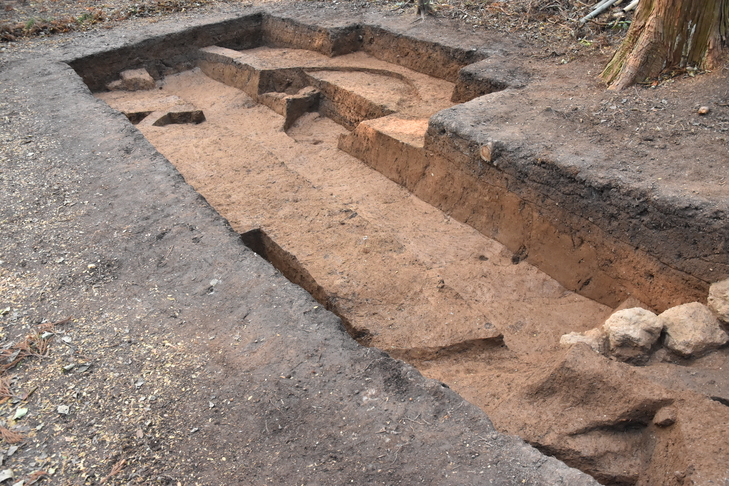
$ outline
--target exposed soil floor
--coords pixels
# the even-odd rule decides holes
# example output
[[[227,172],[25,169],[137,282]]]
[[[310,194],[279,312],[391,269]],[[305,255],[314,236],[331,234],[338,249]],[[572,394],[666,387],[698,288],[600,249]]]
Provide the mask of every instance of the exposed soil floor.
[[[283,130],[284,118],[235,88],[218,83],[197,69],[165,78],[154,90],[133,92],[115,91],[96,94],[116,109],[129,114],[155,112],[136,126],[222,215],[289,278],[303,286],[347,323],[350,333],[363,344],[376,347],[413,364],[427,376],[441,380],[488,413],[499,430],[517,434],[607,484],[681,484],[680,477],[664,469],[673,464],[680,470],[682,453],[699,454],[689,437],[717,437],[718,442],[709,447],[717,462],[706,467],[722,470],[720,430],[727,428],[729,382],[722,370],[729,366],[726,350],[694,363],[656,362],[641,369],[603,360],[590,351],[560,349],[560,335],[599,326],[614,309],[570,291],[499,244],[423,202],[370,167],[336,148],[349,130],[318,113],[305,113],[287,130]],[[312,75],[397,112],[370,123],[392,135],[421,147],[428,117],[449,105],[453,85],[358,53],[333,58],[295,49],[259,48],[230,55],[269,67],[317,66]],[[203,110],[204,123],[154,125],[165,103]],[[666,406],[692,430],[677,433],[649,423]],[[694,407],[708,407],[706,414],[696,418]],[[545,393],[544,387],[557,379],[557,388]]]

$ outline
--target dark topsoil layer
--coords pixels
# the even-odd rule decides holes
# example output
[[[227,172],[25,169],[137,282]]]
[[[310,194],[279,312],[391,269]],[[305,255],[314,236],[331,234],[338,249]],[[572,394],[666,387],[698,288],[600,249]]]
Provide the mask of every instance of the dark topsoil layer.
[[[50,344],[49,356],[28,358],[14,370],[1,411],[6,427],[26,437],[4,464],[17,478],[44,470],[59,484],[107,483],[218,484],[302,483],[315,484],[373,483],[396,484],[592,484],[591,479],[535,451],[519,440],[496,433],[485,415],[439,383],[425,379],[415,370],[375,349],[360,348],[343,330],[338,320],[241,244],[241,239],[122,116],[94,99],[80,78],[65,62],[202,23],[233,18],[224,13],[208,19],[182,17],[172,21],[74,35],[20,45],[0,63],[0,162],[1,280],[0,321],[5,343],[18,342],[45,322],[71,321],[54,326],[55,336],[35,339]],[[561,104],[541,113],[567,121],[554,126],[550,136],[570,135],[589,122],[588,140],[611,150],[567,157],[596,170],[583,177],[615,180],[597,204],[625,181],[635,188],[636,205],[673,200],[699,219],[710,213],[723,232],[723,184],[726,171],[726,93],[724,73],[620,93],[604,93],[593,77],[604,58],[565,64],[573,72],[582,72],[587,96],[576,111],[570,101],[575,84],[564,86]],[[456,45],[474,41],[472,30],[426,25],[416,27]],[[538,59],[539,49],[522,46],[533,61],[554,75],[569,55]],[[288,13],[305,19],[337,15],[337,8],[319,4]],[[492,53],[505,52],[513,46],[495,37],[481,37]],[[711,118],[694,115],[699,104],[712,107]],[[558,152],[574,152],[557,142],[544,148]],[[464,133],[478,123],[457,118],[452,124],[465,124]],[[698,86],[706,89],[704,97],[689,96]]]

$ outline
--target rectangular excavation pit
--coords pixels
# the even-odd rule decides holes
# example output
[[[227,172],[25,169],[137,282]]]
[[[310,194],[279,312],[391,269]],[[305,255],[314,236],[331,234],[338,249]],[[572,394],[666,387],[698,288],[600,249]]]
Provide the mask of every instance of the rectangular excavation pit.
[[[382,171],[424,200],[505,244],[512,252],[526,251],[528,261],[538,266],[571,289],[615,307],[630,294],[658,310],[686,301],[703,300],[709,283],[728,273],[727,256],[714,255],[712,265],[683,265],[666,247],[666,238],[677,242],[691,224],[673,217],[641,235],[637,245],[633,228],[627,231],[613,222],[622,209],[612,205],[614,198],[600,202],[610,209],[605,215],[586,208],[572,196],[554,192],[561,184],[555,181],[547,187],[533,176],[511,170],[521,164],[534,165],[531,160],[520,161],[499,139],[479,141],[474,129],[463,131],[462,124],[442,123],[443,116],[434,117],[416,145],[406,141],[395,142],[401,154],[392,161],[375,160],[377,152],[388,153],[372,145],[392,136],[375,136],[376,128],[360,126],[360,122],[384,117],[398,111],[382,104],[372,103],[316,76],[322,69],[314,56],[300,67],[269,70],[237,62],[235,56],[246,57],[246,50],[267,46],[306,48],[332,57],[333,72],[343,67],[335,64],[349,55],[363,53],[456,83],[446,97],[460,102],[498,90],[521,89],[529,83],[529,75],[500,66],[482,50],[443,45],[376,26],[352,24],[326,29],[262,13],[183,33],[144,40],[134,45],[69,62],[94,92],[102,90],[125,69],[144,67],[157,80],[168,74],[198,66],[224,83],[237,86],[261,102],[284,113],[286,129],[304,112],[318,110],[354,132],[339,146]],[[324,96],[291,102],[301,88],[313,85]],[[721,245],[716,236],[700,232],[700,252]],[[466,103],[442,112],[470,120]],[[576,184],[573,176],[550,171],[547,178],[564,177],[568,185]],[[587,187],[569,191],[573,194],[586,191],[599,202],[601,193]],[[405,179],[394,173],[408,173]],[[237,53],[226,58],[225,53]]]
[[[519,386],[525,379],[518,369],[540,366],[559,356],[559,335],[598,326],[615,306],[631,295],[658,310],[680,302],[702,298],[709,278],[700,269],[693,274],[655,242],[668,235],[675,241],[682,227],[680,221],[667,229],[658,225],[637,245],[619,222],[621,205],[606,203],[608,217],[584,206],[603,204],[607,196],[577,172],[558,167],[555,160],[537,157],[503,132],[478,131],[483,122],[493,122],[491,113],[506,110],[508,100],[529,78],[497,68],[476,50],[443,48],[434,55],[479,61],[480,69],[459,62],[435,67],[424,61],[432,43],[358,24],[324,29],[264,14],[250,17],[244,37],[238,33],[166,58],[160,49],[152,57],[112,62],[114,69],[147,67],[165,96],[174,92],[204,113],[206,121],[191,126],[140,124],[139,128],[241,235],[245,243],[340,317],[353,338],[417,365],[423,373],[451,383],[460,380],[456,389],[487,411],[499,399],[488,396],[492,370],[503,377],[498,386]],[[403,82],[402,91],[428,83],[449,87],[424,103],[400,103],[347,84],[351,73],[366,73]],[[373,31],[416,54],[405,60],[393,56],[379,38],[367,38]],[[118,72],[100,67],[87,77],[101,87],[114,80]],[[350,154],[401,186],[396,187],[341,152]],[[223,109],[205,99],[219,88]],[[277,57],[300,56],[294,64],[272,62]],[[194,140],[195,155],[184,154],[184,146]],[[555,277],[564,287],[532,267],[531,263]],[[201,165],[190,164],[190,158],[205,160]],[[561,195],[561,182],[571,190]]]

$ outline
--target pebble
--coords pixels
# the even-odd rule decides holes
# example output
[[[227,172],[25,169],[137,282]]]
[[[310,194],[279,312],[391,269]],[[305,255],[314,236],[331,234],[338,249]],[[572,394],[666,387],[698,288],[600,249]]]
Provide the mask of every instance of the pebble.
[[[707,106],[701,106],[698,110],[698,114],[701,115],[706,115],[710,112],[710,108]]]
[[[671,407],[664,407],[657,412],[653,419],[654,424],[659,427],[667,427],[672,425],[676,422],[677,416],[677,412],[675,408]]]

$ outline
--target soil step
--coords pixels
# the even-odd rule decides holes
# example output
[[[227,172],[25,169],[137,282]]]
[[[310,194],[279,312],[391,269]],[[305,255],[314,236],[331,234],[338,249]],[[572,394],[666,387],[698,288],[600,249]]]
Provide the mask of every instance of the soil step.
[[[399,114],[395,114],[385,117],[364,121],[358,125],[354,131],[340,137],[338,145],[339,149],[361,160],[390,179],[411,190],[416,182],[428,178],[424,175],[427,168],[427,155],[423,147],[425,134],[428,127],[428,118],[406,118]]]
[[[409,117],[427,117],[453,104],[450,100],[455,87],[453,83],[413,71],[407,68],[380,61],[362,52],[358,52],[332,58],[308,50],[264,47],[242,51],[213,46],[201,49],[198,64],[204,73],[213,79],[242,90],[258,102],[264,102],[267,93],[294,94],[307,87],[313,87],[321,93],[320,104],[313,108],[351,130],[364,120],[382,117],[396,112]],[[287,128],[291,124],[287,116]]]

